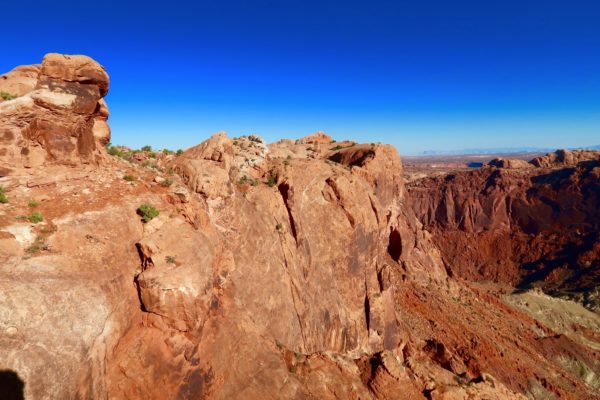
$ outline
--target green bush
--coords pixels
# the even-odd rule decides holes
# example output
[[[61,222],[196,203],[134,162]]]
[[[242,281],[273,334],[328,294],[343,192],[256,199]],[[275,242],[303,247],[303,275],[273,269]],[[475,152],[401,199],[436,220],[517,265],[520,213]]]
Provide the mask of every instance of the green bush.
[[[335,151],[339,150],[343,148],[341,145],[336,145],[336,146],[330,149],[330,150],[334,150]]]
[[[131,182],[136,180],[135,176],[131,175],[124,175],[123,178],[125,181]]]
[[[177,157],[178,156],[182,155],[184,151],[182,149],[178,149],[176,152]]]
[[[116,146],[109,146],[111,147],[107,147],[108,153],[111,155],[116,156],[122,158],[126,156],[128,154]]]
[[[138,208],[137,212],[142,218],[144,222],[148,222],[150,221],[159,215],[159,211],[154,207],[151,205],[147,204],[143,204]]]
[[[152,147],[148,145],[146,145],[142,147],[141,150],[144,151],[148,152],[152,151]]]
[[[166,256],[165,259],[168,264],[175,264],[176,262],[176,260],[174,256]]]
[[[8,199],[5,193],[5,189],[2,187],[0,187],[0,203],[8,203]]]
[[[0,97],[5,100],[8,101],[8,100],[12,100],[18,97],[17,95],[14,95],[7,92],[0,91]]]
[[[37,207],[39,204],[40,203],[34,200],[31,200],[30,202],[29,200],[28,207],[33,208]]]
[[[267,178],[267,182],[266,182],[269,187],[272,187],[276,185],[276,178],[271,175],[270,174]]]
[[[38,223],[43,221],[43,216],[42,214],[38,212],[35,212],[31,214],[26,218],[32,223]]]

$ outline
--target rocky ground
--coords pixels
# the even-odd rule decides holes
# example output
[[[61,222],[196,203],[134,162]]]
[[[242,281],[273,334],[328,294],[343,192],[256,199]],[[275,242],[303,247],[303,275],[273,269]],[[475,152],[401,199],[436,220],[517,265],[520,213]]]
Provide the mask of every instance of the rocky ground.
[[[448,241],[473,233],[481,219],[439,218],[440,198],[453,198],[455,189],[439,188],[452,180],[470,182],[471,189],[491,179],[484,177],[421,180],[407,188],[399,155],[391,145],[336,142],[323,133],[267,144],[257,136],[230,138],[221,132],[199,145],[180,152],[135,150],[109,145],[108,109],[102,99],[108,89],[108,76],[100,65],[85,56],[47,55],[40,66],[22,67],[0,77],[0,92],[11,94],[0,105],[0,312],[0,390],[22,391],[25,399],[289,399],[519,399],[598,398],[600,366],[598,318],[569,300],[557,300],[538,292],[514,292],[513,285],[529,275],[510,265],[509,272],[483,274],[487,269],[452,252]],[[597,204],[595,167],[580,164],[562,177],[572,205],[593,204],[580,215],[551,219],[549,226],[576,220],[565,238],[550,242],[558,246],[597,231]],[[536,196],[519,210],[535,219],[552,215],[536,209]],[[504,233],[509,216],[486,222],[486,231]],[[543,198],[564,193],[550,177]],[[489,270],[514,261],[502,255],[496,260]],[[531,195],[526,178],[516,184]],[[581,263],[596,261],[594,250]],[[489,210],[506,209],[491,200]],[[473,206],[471,215],[488,215]]]

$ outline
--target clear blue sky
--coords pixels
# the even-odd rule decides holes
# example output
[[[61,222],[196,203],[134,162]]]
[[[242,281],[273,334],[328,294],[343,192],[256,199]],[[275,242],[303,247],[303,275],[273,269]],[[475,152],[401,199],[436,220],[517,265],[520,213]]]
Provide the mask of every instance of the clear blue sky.
[[[6,72],[18,64],[38,63],[46,52],[90,55],[106,67],[112,79],[108,100],[114,143],[175,148],[190,146],[223,129],[233,136],[256,133],[271,141],[285,137],[299,137],[321,129],[339,139],[390,142],[404,155],[425,150],[527,146],[562,147],[600,144],[600,0],[469,0],[354,1],[238,0],[135,2],[122,1],[70,2],[56,0],[49,2],[6,2],[1,6],[3,32],[0,71]]]

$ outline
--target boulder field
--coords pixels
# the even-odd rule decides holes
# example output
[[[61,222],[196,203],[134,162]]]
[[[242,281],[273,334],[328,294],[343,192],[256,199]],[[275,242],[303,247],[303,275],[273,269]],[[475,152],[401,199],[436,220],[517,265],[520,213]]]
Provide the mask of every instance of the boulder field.
[[[40,65],[18,68],[0,77],[0,91],[8,94],[0,104],[0,245],[0,392],[29,399],[586,399],[600,398],[600,324],[583,308],[569,328],[540,319],[527,307],[533,300],[511,297],[512,287],[523,276],[515,260],[508,273],[490,273],[490,281],[480,282],[494,253],[475,258],[476,249],[452,253],[449,241],[475,235],[470,246],[482,246],[475,232],[481,224],[504,239],[512,216],[504,216],[508,207],[477,197],[485,206],[469,208],[469,218],[458,219],[449,204],[456,192],[445,186],[463,180],[482,197],[482,182],[501,182],[504,170],[488,170],[495,177],[463,176],[405,186],[400,158],[393,146],[334,141],[322,132],[304,138],[267,144],[258,136],[231,138],[222,132],[179,154],[105,148],[110,139],[107,108],[102,99],[110,86],[105,69],[89,57],[49,54]],[[518,203],[524,236],[573,220],[568,236],[555,242],[563,244],[597,231],[598,209],[581,208],[579,203],[597,204],[597,168],[580,165],[543,176],[543,200]],[[562,201],[558,178],[577,214],[561,216],[539,205]],[[542,294],[531,295],[541,312],[547,305]],[[524,176],[513,185],[526,187],[532,180]]]

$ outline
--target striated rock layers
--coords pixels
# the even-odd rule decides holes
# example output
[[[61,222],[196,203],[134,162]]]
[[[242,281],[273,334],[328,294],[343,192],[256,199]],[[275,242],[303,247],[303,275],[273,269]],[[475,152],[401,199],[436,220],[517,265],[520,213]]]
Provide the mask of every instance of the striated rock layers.
[[[107,124],[108,110],[102,98],[108,93],[109,79],[103,67],[87,56],[70,56],[55,54],[47,54],[40,65],[19,67],[0,77],[0,90],[14,98],[0,102],[0,152],[2,169],[10,168],[14,166],[36,167],[51,163],[59,163],[76,165],[82,162],[93,163],[97,162],[100,154],[97,149],[97,141],[107,143],[110,137],[110,130]]]
[[[333,141],[322,133],[296,141],[283,141],[268,145],[255,136],[232,139],[222,132],[178,156],[172,156],[163,170],[107,156],[99,146],[101,165],[92,165],[83,152],[76,168],[68,167],[76,153],[58,151],[42,168],[17,166],[0,179],[8,198],[0,217],[0,369],[17,375],[22,382],[26,399],[453,399],[597,398],[600,354],[587,345],[557,333],[503,301],[497,292],[449,277],[437,246],[416,217],[403,181],[401,160],[392,146]],[[71,69],[73,57],[51,56],[47,76],[61,75],[64,83],[95,86],[101,96],[100,70]],[[160,215],[144,223],[135,211],[142,203],[155,206]],[[32,206],[45,218],[38,224],[22,220]],[[11,119],[2,121],[0,128],[11,127],[25,109],[15,107]],[[37,143],[44,152],[53,142],[41,141]],[[61,117],[74,118],[73,105]],[[1,158],[6,164],[13,155],[6,153]]]
[[[574,291],[595,297],[600,275],[600,152],[559,152],[534,159],[533,164],[559,167],[554,169],[540,168],[514,170],[514,166],[504,164],[504,168],[483,168],[478,170],[419,180],[411,183],[409,187],[413,208],[428,230],[432,232],[448,266],[455,275],[471,279],[490,280],[525,286],[532,284],[553,290]],[[589,306],[596,306],[597,298]]]

